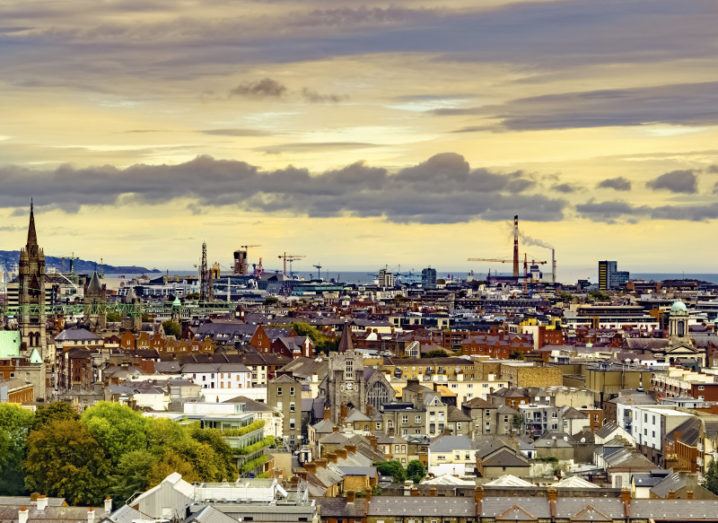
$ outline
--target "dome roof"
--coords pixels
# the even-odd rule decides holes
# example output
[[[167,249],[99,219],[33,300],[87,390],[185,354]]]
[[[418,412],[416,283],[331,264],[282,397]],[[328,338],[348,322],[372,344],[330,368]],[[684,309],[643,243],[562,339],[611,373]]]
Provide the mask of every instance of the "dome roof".
[[[181,307],[182,305],[182,303],[179,297],[177,295],[174,300],[172,304],[172,307]]]
[[[671,314],[684,314],[688,312],[688,310],[686,306],[682,301],[678,300],[673,303],[673,304],[671,308]]]

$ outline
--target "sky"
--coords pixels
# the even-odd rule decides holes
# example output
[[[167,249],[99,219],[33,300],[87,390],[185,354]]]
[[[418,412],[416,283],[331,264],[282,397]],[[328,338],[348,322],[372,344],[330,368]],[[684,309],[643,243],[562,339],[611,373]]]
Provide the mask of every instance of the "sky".
[[[713,0],[524,0],[397,0],[393,2],[346,0],[165,1],[155,0],[0,0],[0,249],[18,249],[24,242],[29,198],[35,198],[39,239],[46,253],[173,269],[190,268],[199,261],[201,243],[206,240],[210,257],[229,269],[233,249],[251,243],[250,260],[262,257],[265,267],[279,267],[279,253],[306,255],[294,268],[308,270],[318,262],[328,270],[437,267],[441,271],[507,269],[507,265],[466,261],[468,257],[510,258],[512,216],[518,213],[528,258],[549,259],[548,244],[557,250],[559,280],[595,276],[597,259],[617,259],[621,268],[639,272],[716,272],[718,199],[718,4]]]

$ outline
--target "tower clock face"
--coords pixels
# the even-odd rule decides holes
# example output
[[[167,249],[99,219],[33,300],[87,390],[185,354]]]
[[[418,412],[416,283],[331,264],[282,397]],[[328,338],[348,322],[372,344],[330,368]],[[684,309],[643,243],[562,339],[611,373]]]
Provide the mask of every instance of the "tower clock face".
[[[346,389],[351,391],[352,389],[353,391],[353,383],[350,382],[346,384]]]

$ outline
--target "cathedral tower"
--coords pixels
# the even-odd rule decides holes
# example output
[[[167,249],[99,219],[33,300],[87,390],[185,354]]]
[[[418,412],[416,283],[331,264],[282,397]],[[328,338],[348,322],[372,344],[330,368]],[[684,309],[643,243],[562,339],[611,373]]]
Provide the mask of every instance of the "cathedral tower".
[[[43,250],[38,246],[34,215],[34,208],[31,201],[30,215],[27,240],[27,245],[20,251],[19,268],[19,325],[23,346],[29,356],[35,348],[46,359],[47,353],[46,317],[45,304],[45,258]]]

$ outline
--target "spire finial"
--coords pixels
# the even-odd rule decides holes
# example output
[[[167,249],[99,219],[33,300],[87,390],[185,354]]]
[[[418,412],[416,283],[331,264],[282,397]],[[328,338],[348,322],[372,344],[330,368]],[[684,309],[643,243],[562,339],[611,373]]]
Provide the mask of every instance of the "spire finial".
[[[34,202],[32,197],[31,199],[31,203],[29,225],[28,229],[27,246],[33,246],[37,245],[37,238],[35,226],[34,213]]]

